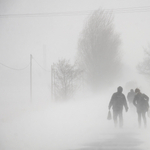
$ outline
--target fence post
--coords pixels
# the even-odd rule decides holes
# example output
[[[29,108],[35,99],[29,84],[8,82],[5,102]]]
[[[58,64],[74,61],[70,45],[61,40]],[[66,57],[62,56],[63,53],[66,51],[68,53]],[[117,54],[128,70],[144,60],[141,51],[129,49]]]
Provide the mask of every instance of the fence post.
[[[53,102],[53,66],[51,64],[51,99]]]
[[[32,102],[32,55],[30,53],[30,102]]]

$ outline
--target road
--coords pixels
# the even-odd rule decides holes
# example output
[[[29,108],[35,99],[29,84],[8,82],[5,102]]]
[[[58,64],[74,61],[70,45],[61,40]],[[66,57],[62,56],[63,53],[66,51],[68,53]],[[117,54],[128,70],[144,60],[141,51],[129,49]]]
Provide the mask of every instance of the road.
[[[141,129],[138,128],[137,121],[137,114],[129,112],[127,113],[124,112],[124,125],[122,129],[118,128],[114,128],[113,120],[107,121],[107,112],[109,112],[105,108],[100,102],[87,101],[85,102],[76,102],[61,104],[54,104],[50,106],[40,105],[29,106],[15,105],[1,105],[0,114],[0,150],[65,150],[150,150],[150,118],[147,118],[147,129],[143,129],[143,123]]]
[[[150,135],[148,129],[132,129],[128,128],[130,129],[114,129],[114,131],[110,133],[108,133],[108,132],[102,135],[100,135],[98,139],[94,141],[88,143],[84,143],[84,144],[76,148],[70,149],[68,150],[149,150],[150,148]]]

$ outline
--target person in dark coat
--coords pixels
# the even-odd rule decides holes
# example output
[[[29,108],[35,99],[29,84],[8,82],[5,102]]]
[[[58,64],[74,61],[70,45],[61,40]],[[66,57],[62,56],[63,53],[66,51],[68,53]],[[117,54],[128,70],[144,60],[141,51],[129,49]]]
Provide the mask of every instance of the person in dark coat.
[[[147,125],[146,115],[145,115],[149,108],[149,97],[146,95],[140,92],[140,89],[136,88],[135,91],[136,94],[134,98],[133,103],[136,108],[138,116],[138,124],[140,128],[141,126],[141,117],[143,120],[145,128]]]
[[[123,89],[120,85],[117,89],[117,90],[118,91],[113,94],[109,103],[109,107],[108,105],[109,110],[110,110],[112,106],[113,112],[113,118],[115,127],[117,127],[118,121],[117,121],[119,117],[119,126],[122,127],[123,127],[123,107],[125,108],[126,112],[128,111],[128,107],[125,95],[122,93]]]

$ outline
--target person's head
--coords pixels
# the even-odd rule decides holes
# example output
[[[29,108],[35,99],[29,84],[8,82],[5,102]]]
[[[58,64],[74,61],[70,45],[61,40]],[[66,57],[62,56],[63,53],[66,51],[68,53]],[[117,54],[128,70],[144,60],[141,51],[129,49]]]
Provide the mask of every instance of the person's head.
[[[134,92],[133,88],[132,90],[131,88],[130,92]]]
[[[136,88],[135,91],[135,93],[140,93],[140,89]]]
[[[120,85],[117,89],[117,92],[122,93],[123,89]]]

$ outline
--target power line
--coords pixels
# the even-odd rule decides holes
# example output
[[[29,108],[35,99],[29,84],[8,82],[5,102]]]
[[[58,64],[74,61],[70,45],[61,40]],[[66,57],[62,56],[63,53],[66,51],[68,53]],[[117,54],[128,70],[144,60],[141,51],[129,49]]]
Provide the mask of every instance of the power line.
[[[75,11],[73,12],[59,12],[45,13],[40,13],[26,14],[10,14],[0,15],[0,17],[44,17],[59,16],[66,16],[81,15],[87,15],[91,12],[93,11]]]
[[[43,13],[31,13],[27,14],[29,13],[23,14],[4,14],[2,15],[1,13],[0,18],[4,18],[19,17],[46,17],[61,16],[75,16],[88,15],[92,13],[92,12],[96,10],[89,10],[87,11],[73,11],[63,12],[59,12]],[[149,12],[150,10],[150,6],[145,6],[141,7],[132,7],[124,8],[108,9],[104,9],[106,12],[111,13],[129,13],[144,12]]]
[[[30,65],[30,63],[26,66],[22,68],[17,69],[19,68],[14,68],[6,65],[2,63],[0,63],[1,66],[2,64],[2,66],[13,70],[17,70],[18,71],[23,70],[29,67]],[[51,72],[43,67],[42,68],[42,64],[41,66],[39,62],[38,64],[38,62],[32,55],[33,60],[44,70],[48,72]]]
[[[37,62],[39,61],[35,61],[37,60],[32,56],[33,60],[44,70],[48,72],[52,72],[51,71],[46,69],[43,67],[41,66],[43,65],[39,65],[41,64]]]
[[[19,71],[22,70],[27,69],[25,68],[29,67],[30,64],[29,63],[26,67],[22,68],[19,69],[10,67],[2,63],[0,63],[0,65],[4,66],[5,67],[10,69]]]
[[[115,13],[126,13],[139,12],[146,12],[150,11],[150,6],[145,6],[143,7],[136,7],[122,8],[118,8],[111,10]]]

